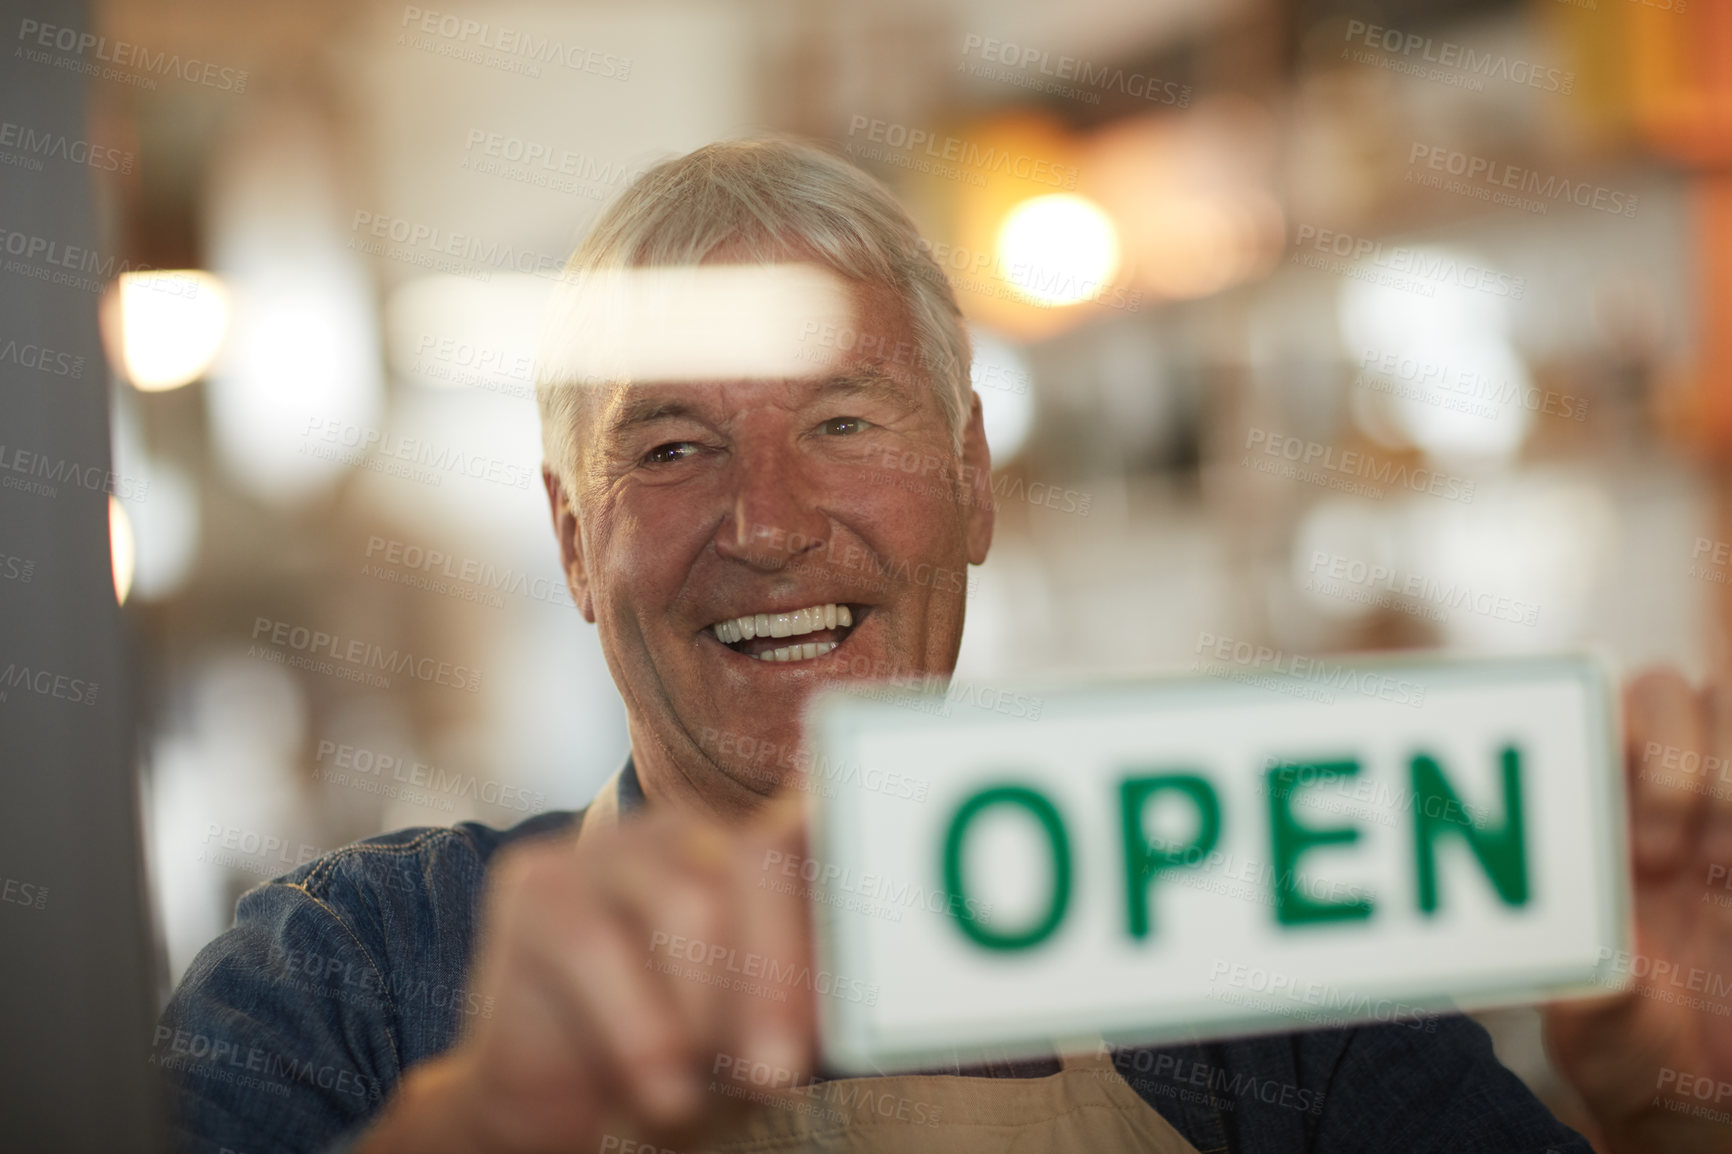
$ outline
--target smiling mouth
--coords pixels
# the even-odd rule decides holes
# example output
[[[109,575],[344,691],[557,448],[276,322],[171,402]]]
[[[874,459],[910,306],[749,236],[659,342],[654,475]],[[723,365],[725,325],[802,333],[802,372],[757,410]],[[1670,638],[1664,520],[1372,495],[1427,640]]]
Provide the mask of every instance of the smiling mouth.
[[[769,662],[796,662],[814,659],[832,651],[852,632],[856,614],[864,614],[864,608],[834,603],[828,603],[790,612],[747,615],[718,622],[704,630],[736,653]]]

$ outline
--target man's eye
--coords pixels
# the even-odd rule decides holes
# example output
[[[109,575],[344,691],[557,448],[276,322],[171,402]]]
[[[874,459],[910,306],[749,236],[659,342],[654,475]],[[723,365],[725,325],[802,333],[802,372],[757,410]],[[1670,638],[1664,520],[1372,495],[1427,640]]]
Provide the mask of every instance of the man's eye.
[[[853,417],[836,417],[823,422],[819,427],[820,432],[826,435],[836,435],[845,436],[857,434],[865,429],[868,423],[861,418]]]
[[[670,464],[683,460],[697,452],[698,446],[691,442],[671,442],[656,447],[645,454],[643,461],[647,464]]]

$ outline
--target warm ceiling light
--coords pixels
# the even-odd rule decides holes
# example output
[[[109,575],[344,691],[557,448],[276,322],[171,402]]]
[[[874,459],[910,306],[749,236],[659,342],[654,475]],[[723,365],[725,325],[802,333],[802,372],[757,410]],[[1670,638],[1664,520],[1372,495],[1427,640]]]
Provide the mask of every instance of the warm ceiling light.
[[[110,496],[108,506],[113,579],[117,604],[125,604],[133,581],[135,561],[135,545],[130,521],[123,507],[117,498]]]
[[[1046,306],[1062,306],[1098,298],[1103,287],[1119,266],[1118,232],[1105,212],[1091,200],[1071,193],[1038,196],[1019,204],[1006,218],[997,237],[998,257],[1012,287],[1027,299]]]
[[[228,319],[228,296],[220,279],[208,273],[195,270],[157,270],[123,273],[117,281],[120,330],[120,358],[125,376],[142,392],[166,391],[199,379],[214,361],[222,342]]]

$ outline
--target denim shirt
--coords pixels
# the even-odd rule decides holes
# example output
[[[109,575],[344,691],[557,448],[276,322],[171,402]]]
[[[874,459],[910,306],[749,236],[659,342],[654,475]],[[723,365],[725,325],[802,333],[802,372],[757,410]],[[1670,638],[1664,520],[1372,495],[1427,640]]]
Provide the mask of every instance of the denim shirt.
[[[474,822],[396,832],[340,849],[242,895],[233,927],[201,950],[161,1016],[151,1053],[171,1093],[179,1149],[210,1154],[350,1150],[406,1070],[451,1048],[469,1015],[489,1015],[492,1008],[466,989],[487,865],[499,849],[524,839],[574,829],[583,813],[539,814],[503,832]],[[1588,1143],[1553,1117],[1519,1079],[1496,1060],[1486,1031],[1467,1018],[1448,1016],[1386,1024],[1113,1052],[1115,1066],[1138,1093],[1204,1154],[1273,1154],[1306,1151],[1593,1154]],[[641,786],[628,759],[617,788],[622,819],[643,806]],[[1033,1076],[1058,1070],[1038,1062],[965,1071],[990,1076]]]

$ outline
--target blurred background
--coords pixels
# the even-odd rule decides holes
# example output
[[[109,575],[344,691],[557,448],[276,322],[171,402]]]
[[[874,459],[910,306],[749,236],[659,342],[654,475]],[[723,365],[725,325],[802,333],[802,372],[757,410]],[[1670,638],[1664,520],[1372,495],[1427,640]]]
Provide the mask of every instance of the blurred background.
[[[165,995],[200,946],[228,925],[239,892],[328,849],[386,829],[581,807],[627,752],[623,714],[594,638],[563,589],[543,494],[532,380],[538,312],[555,273],[605,203],[648,164],[717,139],[772,130],[818,140],[891,184],[950,273],[973,329],[1000,507],[992,558],[974,574],[962,677],[1216,667],[1220,638],[1306,654],[1404,647],[1504,653],[1595,642],[1628,666],[1668,661],[1699,677],[1725,659],[1732,353],[1732,10],[1699,0],[1068,0],[656,0],[635,4],[128,0],[91,6],[88,43],[52,23],[19,24],[14,72],[86,71],[87,140],[0,139],[17,179],[73,162],[90,168],[109,281],[100,297],[117,482],[110,510],[116,589],[132,639],[145,833]],[[1489,1015],[1505,1059],[1574,1121],[1528,1012]],[[413,657],[390,668],[344,658],[354,644]]]

